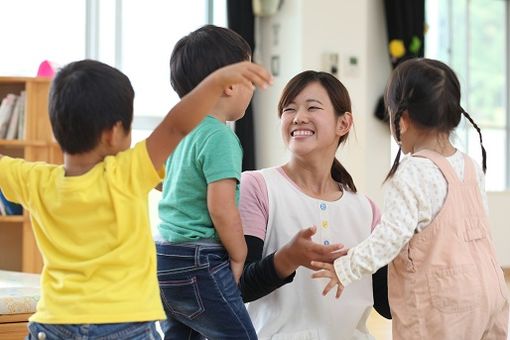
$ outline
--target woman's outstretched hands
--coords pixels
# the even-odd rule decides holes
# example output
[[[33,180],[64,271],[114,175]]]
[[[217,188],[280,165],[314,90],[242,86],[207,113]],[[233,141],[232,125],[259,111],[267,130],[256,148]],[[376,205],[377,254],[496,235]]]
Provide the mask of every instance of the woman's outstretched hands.
[[[311,275],[313,279],[322,278],[326,278],[330,280],[322,292],[323,296],[326,296],[336,285],[336,294],[335,296],[338,300],[344,288],[337,276],[333,265],[334,264],[316,261],[312,261],[311,264],[313,267],[317,268],[315,273]]]
[[[323,245],[312,241],[312,237],[317,231],[317,227],[314,226],[300,230],[286,245],[277,251],[274,258],[276,271],[280,277],[284,278],[292,274],[298,267],[303,266],[313,270],[320,269],[315,267],[310,263],[313,261],[331,263],[336,259],[343,256],[347,253],[342,244]]]

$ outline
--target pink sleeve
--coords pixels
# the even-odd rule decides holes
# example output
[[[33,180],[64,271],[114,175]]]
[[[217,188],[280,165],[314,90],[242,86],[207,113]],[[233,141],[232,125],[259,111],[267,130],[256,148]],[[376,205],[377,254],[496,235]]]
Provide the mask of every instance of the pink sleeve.
[[[241,177],[239,207],[239,210],[245,235],[253,236],[263,240],[265,239],[266,230],[268,221],[268,194],[265,180],[260,172],[252,171],[248,172],[243,172]]]
[[[367,197],[368,200],[372,209],[373,217],[372,222],[371,229],[372,233],[374,229],[380,222],[381,218],[381,214],[380,210],[376,204],[369,198]]]

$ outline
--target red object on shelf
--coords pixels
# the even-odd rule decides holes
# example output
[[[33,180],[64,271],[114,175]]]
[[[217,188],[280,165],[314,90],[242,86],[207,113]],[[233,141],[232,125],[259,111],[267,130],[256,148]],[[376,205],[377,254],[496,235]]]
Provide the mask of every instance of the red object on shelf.
[[[37,74],[37,76],[42,77],[47,77],[51,78],[55,75],[57,67],[56,64],[53,63],[47,60],[44,60],[39,66]]]

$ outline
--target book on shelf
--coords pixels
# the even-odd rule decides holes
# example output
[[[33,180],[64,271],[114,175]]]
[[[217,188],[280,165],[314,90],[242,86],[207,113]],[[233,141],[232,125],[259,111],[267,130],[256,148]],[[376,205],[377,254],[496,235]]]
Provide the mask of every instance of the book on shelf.
[[[7,96],[2,99],[0,106],[0,139],[5,139],[9,125],[14,108],[18,97],[14,94],[7,94]]]
[[[25,91],[22,91],[17,99],[10,119],[5,138],[9,140],[15,139],[19,139],[23,138],[19,134],[21,120],[24,115],[25,99]]]
[[[2,201],[0,199],[0,216],[4,216],[7,215],[5,208]]]
[[[17,139],[21,140],[22,139],[24,138],[25,134],[25,119],[26,111],[25,113],[26,97],[26,92],[22,91],[20,95],[22,99],[21,103],[20,114],[18,122],[18,126]]]
[[[5,211],[5,215],[22,215],[23,212],[22,207],[20,204],[15,203],[8,201],[1,191],[0,192],[0,201]]]
[[[25,120],[25,102],[26,100],[25,91],[21,91],[20,95],[16,95],[11,93],[6,95],[2,100],[0,106],[0,139],[23,139],[25,130],[24,124]]]

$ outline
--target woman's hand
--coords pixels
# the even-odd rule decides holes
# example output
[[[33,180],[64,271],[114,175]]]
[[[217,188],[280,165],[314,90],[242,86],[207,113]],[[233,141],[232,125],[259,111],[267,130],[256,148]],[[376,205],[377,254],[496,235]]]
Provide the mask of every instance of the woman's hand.
[[[299,231],[291,240],[275,253],[274,259],[274,263],[277,274],[282,278],[285,278],[292,274],[299,266],[304,266],[313,270],[319,269],[310,264],[313,261],[331,263],[336,259],[346,254],[347,252],[342,244],[323,245],[312,241],[312,236],[317,232],[317,227],[313,226]]]
[[[336,285],[336,294],[335,296],[338,300],[344,288],[337,276],[333,264],[316,261],[312,261],[311,265],[316,268],[317,271],[312,275],[312,279],[322,278],[326,278],[330,280],[322,292],[323,296],[326,296]]]

